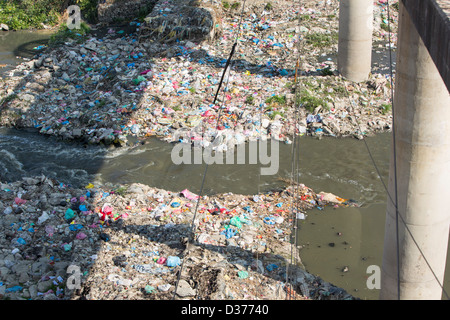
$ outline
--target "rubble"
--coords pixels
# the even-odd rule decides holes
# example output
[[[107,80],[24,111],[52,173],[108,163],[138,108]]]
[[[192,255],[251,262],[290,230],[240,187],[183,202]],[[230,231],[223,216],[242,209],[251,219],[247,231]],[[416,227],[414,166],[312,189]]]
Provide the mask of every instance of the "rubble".
[[[88,184],[84,187],[75,188],[44,176],[38,176],[0,185],[0,297],[13,299],[49,300],[87,299],[91,300],[146,299],[162,300],[171,299],[175,293],[177,299],[286,299],[286,292],[295,293],[297,299],[355,299],[346,292],[305,271],[298,256],[298,250],[294,250],[297,263],[292,264],[290,237],[293,219],[291,215],[293,187],[253,196],[231,194],[197,197],[186,189],[178,192],[163,190],[140,184],[132,184],[127,186]],[[300,185],[298,210],[304,213],[314,208],[328,205],[337,207],[355,205],[350,201],[329,195],[330,202],[304,185]],[[192,222],[195,227],[195,235],[189,239]],[[200,198],[197,215],[194,221],[195,206]],[[286,283],[286,267],[292,282]],[[180,280],[177,273],[182,270]]]

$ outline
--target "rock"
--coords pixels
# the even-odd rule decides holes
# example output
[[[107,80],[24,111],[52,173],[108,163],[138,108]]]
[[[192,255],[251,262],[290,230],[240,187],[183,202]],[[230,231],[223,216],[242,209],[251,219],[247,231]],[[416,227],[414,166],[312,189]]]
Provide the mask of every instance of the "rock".
[[[189,284],[188,282],[184,280],[180,280],[178,284],[178,287],[176,293],[179,296],[183,298],[187,297],[191,297],[195,296],[196,292]]]
[[[0,24],[0,29],[4,31],[9,31],[9,26],[5,24],[1,23],[3,24]]]
[[[45,292],[50,289],[50,287],[53,285],[53,281],[51,280],[45,280],[47,281],[42,281],[37,284],[37,288],[38,292]]]
[[[72,131],[72,135],[74,138],[78,138],[82,137],[82,129],[76,128],[78,129],[73,129]]]
[[[67,82],[70,82],[71,80],[71,79],[67,73],[65,71],[61,77],[61,79],[62,79]]]

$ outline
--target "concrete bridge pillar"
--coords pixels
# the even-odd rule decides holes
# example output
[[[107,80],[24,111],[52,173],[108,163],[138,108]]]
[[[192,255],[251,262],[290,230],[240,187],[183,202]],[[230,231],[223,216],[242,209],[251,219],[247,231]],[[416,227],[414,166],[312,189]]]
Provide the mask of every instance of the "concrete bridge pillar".
[[[446,202],[450,197],[450,95],[432,59],[401,1],[400,8],[397,65],[394,104],[394,114],[396,149],[391,151],[389,186],[389,192],[394,202],[397,185],[398,212],[402,219],[398,218],[398,260],[397,256],[396,209],[388,197],[385,231],[385,237],[382,270],[380,299],[431,300],[442,299],[442,290],[439,282],[443,284],[449,235],[450,209]],[[394,178],[394,155],[396,153],[397,183]]]
[[[352,81],[359,82],[363,81],[367,79],[371,70],[372,48],[373,16],[373,0],[341,0],[339,8],[339,32],[338,55],[338,69],[344,78]]]

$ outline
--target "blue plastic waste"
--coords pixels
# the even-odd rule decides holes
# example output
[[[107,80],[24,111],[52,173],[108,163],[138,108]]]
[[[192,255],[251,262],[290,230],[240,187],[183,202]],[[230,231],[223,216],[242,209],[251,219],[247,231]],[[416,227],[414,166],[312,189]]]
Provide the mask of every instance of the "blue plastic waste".
[[[69,227],[70,230],[73,231],[79,230],[83,228],[83,225],[79,224],[71,224]]]
[[[16,292],[20,291],[24,288],[20,286],[14,286],[10,288],[7,288],[5,291],[7,292],[5,293]]]
[[[175,267],[181,264],[181,261],[179,257],[175,256],[170,256],[167,258],[166,265],[169,267]]]
[[[278,265],[274,264],[270,264],[266,266],[266,268],[269,272],[274,270],[277,269],[278,269]]]

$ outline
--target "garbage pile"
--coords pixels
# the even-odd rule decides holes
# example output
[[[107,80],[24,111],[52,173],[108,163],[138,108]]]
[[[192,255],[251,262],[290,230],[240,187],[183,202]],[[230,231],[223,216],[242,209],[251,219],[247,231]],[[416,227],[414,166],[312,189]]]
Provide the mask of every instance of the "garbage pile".
[[[204,40],[211,41],[219,35],[220,31],[220,26],[219,21],[220,13],[216,13],[213,6],[205,2],[201,5],[195,1],[189,1],[180,0],[168,2],[158,2],[153,9],[150,15],[145,18],[145,23],[139,28],[139,41],[145,41],[145,39],[166,43],[174,42],[183,40],[194,41],[202,41]]]
[[[391,130],[389,75],[374,72],[369,81],[358,84],[347,82],[338,75],[336,68],[338,1],[307,2],[299,9],[292,3],[285,1],[268,5],[262,1],[249,1],[240,19],[241,8],[215,1],[190,2],[180,0],[176,2],[159,1],[143,23],[135,21],[129,23],[136,30],[130,33],[112,28],[103,35],[93,36],[84,42],[68,39],[62,47],[44,49],[37,58],[19,65],[0,85],[0,125],[33,128],[39,129],[40,133],[95,144],[101,143],[122,145],[127,143],[127,135],[143,139],[150,136],[157,136],[168,141],[176,139],[181,131],[196,136],[204,130],[227,130],[242,137],[238,142],[269,137],[289,143],[294,133],[318,136],[353,137],[361,138],[366,135]],[[237,39],[237,47],[221,89],[214,104],[219,83],[232,47]],[[300,62],[297,78],[295,70],[298,58]],[[376,33],[382,41],[387,33]]]
[[[79,299],[101,300],[178,299],[354,299],[348,293],[306,272],[301,264],[297,248],[293,250],[296,263],[288,266],[290,283],[286,283],[286,268],[292,259],[290,237],[293,221],[306,218],[308,210],[329,206],[342,207],[356,204],[328,193],[317,193],[303,185],[296,186],[297,197],[292,197],[292,187],[253,196],[226,194],[200,197],[186,189],[176,192],[163,190],[140,184],[122,185],[100,185],[94,182],[78,189],[43,176],[24,178],[18,182],[0,183],[0,297],[9,299],[56,300]],[[292,198],[299,201],[293,210]]]

